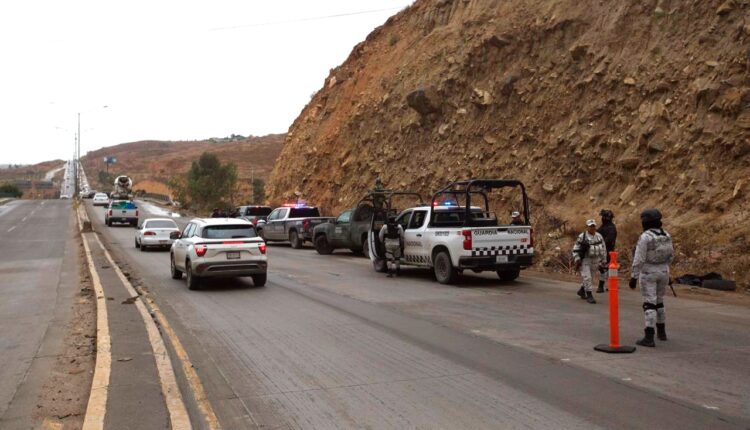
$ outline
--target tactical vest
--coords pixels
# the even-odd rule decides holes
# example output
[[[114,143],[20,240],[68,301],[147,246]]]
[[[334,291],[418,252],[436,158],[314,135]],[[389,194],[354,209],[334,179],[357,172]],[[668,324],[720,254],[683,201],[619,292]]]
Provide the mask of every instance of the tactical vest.
[[[387,226],[385,236],[386,239],[400,239],[400,237],[398,229],[398,224],[390,224],[390,223],[385,226]]]
[[[649,237],[647,244],[645,263],[650,264],[666,264],[670,262],[673,256],[674,252],[671,236],[662,229],[650,229],[643,233]]]

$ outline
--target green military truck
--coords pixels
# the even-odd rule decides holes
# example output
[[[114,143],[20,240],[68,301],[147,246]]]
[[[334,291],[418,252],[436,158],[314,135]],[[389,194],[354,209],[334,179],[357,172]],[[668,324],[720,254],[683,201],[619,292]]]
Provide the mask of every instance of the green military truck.
[[[367,234],[369,230],[371,217],[373,212],[373,208],[371,204],[362,203],[356,208],[346,210],[332,221],[315,226],[313,233],[313,242],[316,249],[319,254],[326,255],[333,253],[336,249],[349,249],[356,254],[363,254],[368,255]]]

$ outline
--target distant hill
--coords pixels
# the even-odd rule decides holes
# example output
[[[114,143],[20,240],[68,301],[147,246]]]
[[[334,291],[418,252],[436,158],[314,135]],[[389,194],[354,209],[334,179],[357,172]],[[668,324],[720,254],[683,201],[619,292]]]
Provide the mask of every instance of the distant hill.
[[[285,137],[285,133],[260,137],[237,137],[225,139],[212,139],[197,141],[143,141],[120,144],[89,152],[81,159],[92,187],[104,190],[111,188],[111,184],[101,184],[98,180],[99,172],[107,170],[103,157],[116,157],[117,163],[109,166],[109,172],[115,175],[124,174],[129,176],[134,180],[134,189],[163,194],[168,191],[167,182],[177,174],[186,172],[190,166],[204,151],[214,152],[222,162],[232,162],[236,164],[243,197],[249,196],[249,185],[251,177],[265,180],[269,175],[282,148]]]

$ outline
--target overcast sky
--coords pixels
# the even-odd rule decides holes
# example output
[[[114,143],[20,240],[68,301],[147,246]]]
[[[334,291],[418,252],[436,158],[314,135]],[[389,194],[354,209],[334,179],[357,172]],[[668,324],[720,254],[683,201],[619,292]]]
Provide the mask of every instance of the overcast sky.
[[[408,0],[306,0],[122,1],[7,0],[0,2],[0,116],[1,148],[0,163],[31,163],[72,156],[77,112],[81,112],[82,153],[114,144],[147,139],[188,140],[227,136],[231,134],[256,135],[285,132],[314,92],[320,88],[330,69],[342,63],[355,45],[389,17],[413,2]]]

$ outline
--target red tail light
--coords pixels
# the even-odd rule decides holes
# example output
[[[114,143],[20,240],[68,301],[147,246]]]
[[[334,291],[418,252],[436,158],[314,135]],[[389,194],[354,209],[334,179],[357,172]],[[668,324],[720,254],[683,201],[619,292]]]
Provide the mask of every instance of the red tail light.
[[[471,230],[463,230],[461,233],[464,239],[463,242],[463,249],[466,250],[471,250],[472,248],[472,234]]]
[[[258,248],[261,253],[262,254],[266,254],[267,249],[267,245],[264,243],[260,243],[258,247]]]
[[[534,233],[533,229],[534,228],[530,229],[530,247],[533,248],[534,246]]]
[[[195,247],[195,251],[197,256],[202,257],[206,254],[207,248],[205,245],[196,245]]]
[[[109,212],[109,216],[112,216],[113,212],[110,208]]]
[[[146,231],[148,232],[144,232],[144,236],[155,236],[156,234],[157,233],[150,231]]]

